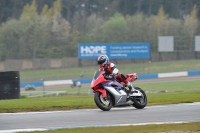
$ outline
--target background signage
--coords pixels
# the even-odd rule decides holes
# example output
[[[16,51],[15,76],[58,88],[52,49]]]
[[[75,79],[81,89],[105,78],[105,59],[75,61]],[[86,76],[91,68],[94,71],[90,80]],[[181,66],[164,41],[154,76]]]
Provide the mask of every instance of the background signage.
[[[150,47],[149,43],[120,43],[112,44],[108,43],[110,44],[79,44],[78,49],[78,58],[81,59],[97,59],[98,56],[102,54],[104,54],[108,55],[108,57],[112,59],[129,58],[150,58]]]

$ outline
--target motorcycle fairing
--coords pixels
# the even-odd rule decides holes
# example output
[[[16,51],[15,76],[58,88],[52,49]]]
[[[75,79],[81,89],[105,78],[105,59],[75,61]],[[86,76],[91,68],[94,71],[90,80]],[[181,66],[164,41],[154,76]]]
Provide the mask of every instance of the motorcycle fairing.
[[[105,88],[110,94],[111,92],[111,94],[114,98],[114,105],[112,106],[116,106],[125,105],[126,102],[127,106],[129,104],[133,104],[133,102],[132,101],[128,101],[127,103],[127,93],[124,92],[124,90],[119,90],[118,92],[115,88],[111,87],[105,86]]]
[[[101,93],[103,98],[106,98],[107,96],[106,90],[102,88],[97,88],[99,89],[95,89],[95,92],[100,92]]]
[[[133,74],[127,74],[126,77],[129,82],[131,82],[137,79],[137,74],[135,73],[131,73]]]
[[[102,87],[100,86],[99,86],[95,88],[94,89],[95,92],[99,92],[102,93],[102,97],[105,98],[107,94],[105,89],[104,89],[107,85],[107,87],[111,87],[115,86],[115,89],[120,90],[121,90],[123,86],[119,83],[116,81],[111,81],[107,80],[107,82],[102,83]],[[91,86],[93,86],[92,84]]]
[[[110,81],[102,84],[103,88],[104,88],[113,96],[115,101],[114,106],[124,105],[125,102],[126,104],[127,97],[127,93],[123,90],[122,89],[123,86],[119,83],[116,81]],[[116,87],[113,87],[114,86]]]
[[[104,86],[114,87],[116,90],[121,90],[123,86],[122,84],[121,84],[115,80],[114,81],[112,80],[109,81],[102,84],[104,88]]]
[[[106,98],[107,96],[106,90],[100,85],[103,83],[107,82],[109,81],[105,79],[103,75],[105,73],[102,71],[96,71],[94,74],[93,79],[91,84],[91,88],[95,91],[93,92],[100,92],[101,93],[103,98]]]
[[[105,73],[101,71],[96,71],[93,78],[91,85],[91,88],[93,88],[99,84],[104,82],[108,82],[109,81],[105,79],[103,75]]]

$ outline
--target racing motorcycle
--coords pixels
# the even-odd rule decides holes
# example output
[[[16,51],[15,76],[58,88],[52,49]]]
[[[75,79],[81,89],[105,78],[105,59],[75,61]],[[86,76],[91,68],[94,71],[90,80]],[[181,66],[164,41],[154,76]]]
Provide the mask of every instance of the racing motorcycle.
[[[69,87],[73,88],[76,87],[81,88],[81,82],[79,81],[73,80],[71,86]]]
[[[93,89],[94,95],[94,100],[96,104],[101,110],[105,111],[109,111],[112,107],[125,106],[132,106],[138,109],[143,109],[147,104],[147,97],[145,93],[141,88],[137,87],[133,87],[134,89],[135,90],[130,92],[123,83],[119,81],[115,78],[110,79],[106,78],[105,71],[101,71],[99,70],[94,73],[93,79],[91,83],[91,89]],[[132,74],[127,74],[126,77],[130,83],[136,80],[137,78],[137,74],[135,73],[130,73]]]

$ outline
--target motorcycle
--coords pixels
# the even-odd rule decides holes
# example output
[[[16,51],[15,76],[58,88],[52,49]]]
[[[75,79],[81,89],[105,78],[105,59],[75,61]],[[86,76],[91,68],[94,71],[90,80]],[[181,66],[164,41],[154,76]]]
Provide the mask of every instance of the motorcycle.
[[[137,87],[133,87],[134,89],[134,91],[130,92],[123,83],[117,80],[116,78],[110,79],[105,78],[106,76],[104,71],[96,71],[94,74],[93,79],[91,83],[91,89],[93,89],[94,95],[94,100],[97,106],[98,107],[102,110],[105,111],[109,111],[112,107],[125,106],[132,106],[138,109],[143,109],[147,104],[147,97],[145,93],[141,88]],[[130,83],[136,80],[137,78],[137,74],[135,73],[131,73],[133,74],[127,74],[126,77]]]
[[[70,87],[73,88],[77,87],[80,88],[81,88],[81,82],[79,81],[74,81],[76,80],[72,81],[73,82]]]

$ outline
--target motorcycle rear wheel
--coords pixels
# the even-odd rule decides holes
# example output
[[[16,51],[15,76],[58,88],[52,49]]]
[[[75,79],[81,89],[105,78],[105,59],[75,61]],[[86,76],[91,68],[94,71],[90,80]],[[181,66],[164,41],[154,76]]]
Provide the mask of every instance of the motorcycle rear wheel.
[[[143,109],[147,104],[147,97],[145,93],[142,89],[138,87],[134,87],[134,88],[142,93],[142,97],[141,98],[133,97],[132,99],[134,103],[133,104],[134,107],[138,109]]]
[[[101,110],[105,111],[109,111],[112,107],[112,101],[109,95],[108,94],[106,99],[103,98],[101,93],[99,92],[95,92],[94,99],[94,100],[96,104]]]

